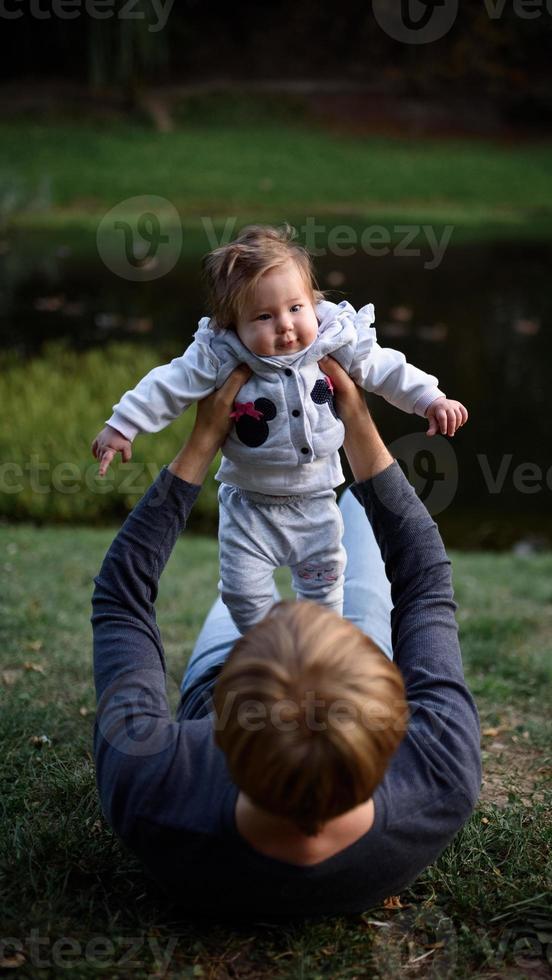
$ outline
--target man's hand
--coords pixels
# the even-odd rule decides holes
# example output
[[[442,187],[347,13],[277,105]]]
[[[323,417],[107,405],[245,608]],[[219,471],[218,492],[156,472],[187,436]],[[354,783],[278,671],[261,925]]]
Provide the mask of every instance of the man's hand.
[[[439,432],[443,435],[454,436],[455,432],[468,420],[468,414],[467,410],[460,402],[443,397],[440,397],[432,402],[426,411],[426,416],[430,422],[426,435],[431,436]]]
[[[106,425],[95,438],[92,444],[91,449],[93,456],[100,460],[99,474],[100,478],[104,476],[114,456],[120,451],[122,455],[122,459],[124,463],[129,462],[132,456],[132,451],[131,442],[117,430],[110,425]]]
[[[393,463],[393,459],[387,450],[374,424],[367,406],[364,393],[333,357],[327,356],[318,361],[321,369],[331,380],[335,394],[337,411],[345,427],[345,435],[344,448],[355,479],[359,481],[370,479]]]
[[[196,419],[189,439],[168,467],[170,471],[180,478],[190,483],[198,485],[202,483],[217,452],[224,442],[233,424],[230,415],[233,409],[234,401],[242,387],[253,373],[247,365],[242,364],[233,371],[222,387],[197,403]]]

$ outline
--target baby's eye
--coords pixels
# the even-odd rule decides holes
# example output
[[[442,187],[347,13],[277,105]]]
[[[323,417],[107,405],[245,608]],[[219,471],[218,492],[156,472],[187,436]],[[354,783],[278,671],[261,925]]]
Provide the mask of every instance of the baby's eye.
[[[293,311],[298,310],[302,308],[302,304],[294,304],[291,308],[292,313]]]
[[[257,319],[262,320],[264,320],[270,317],[270,315],[268,314],[262,314],[258,316]]]

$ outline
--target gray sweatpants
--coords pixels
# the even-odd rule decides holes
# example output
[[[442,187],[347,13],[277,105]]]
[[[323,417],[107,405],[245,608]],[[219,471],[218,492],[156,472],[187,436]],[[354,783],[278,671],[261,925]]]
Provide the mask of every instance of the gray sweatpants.
[[[275,602],[274,569],[285,566],[291,569],[293,587],[298,598],[315,601],[342,615],[344,575],[346,555],[342,542],[344,526],[334,490],[321,491],[313,495],[273,496],[255,493],[222,483],[218,490],[219,509],[220,595],[239,630],[244,633],[255,623],[263,619]]]

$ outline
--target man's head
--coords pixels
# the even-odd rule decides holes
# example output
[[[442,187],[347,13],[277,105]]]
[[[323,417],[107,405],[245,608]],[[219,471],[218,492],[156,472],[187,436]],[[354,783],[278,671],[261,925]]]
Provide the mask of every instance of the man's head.
[[[294,231],[288,224],[281,229],[265,226],[251,226],[244,228],[236,240],[209,253],[203,260],[203,271],[215,327],[235,330],[248,348],[264,357],[276,353],[292,353],[314,340],[318,325],[313,307],[325,296],[317,287],[310,256],[306,250],[294,240]],[[294,341],[286,351],[284,341],[286,337]]]
[[[290,819],[302,833],[315,836],[326,822],[369,799],[384,774],[389,761],[405,734],[408,714],[401,672],[354,624],[311,602],[277,603],[266,618],[235,643],[214,688],[215,739],[225,754],[233,781],[258,806],[272,814]]]

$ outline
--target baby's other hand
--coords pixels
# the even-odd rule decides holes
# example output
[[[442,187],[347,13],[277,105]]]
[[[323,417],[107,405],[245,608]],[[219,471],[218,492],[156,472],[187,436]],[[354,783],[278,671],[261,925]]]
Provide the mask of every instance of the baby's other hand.
[[[431,436],[439,432],[443,435],[454,436],[455,432],[468,420],[468,414],[467,410],[460,402],[443,397],[440,397],[432,402],[426,411],[426,416],[429,420],[429,425],[426,435]]]
[[[99,474],[100,478],[104,476],[113,458],[117,452],[121,452],[123,462],[129,462],[132,456],[132,451],[131,442],[119,432],[110,425],[106,425],[95,438],[92,444],[91,448],[93,456],[100,460]]]

